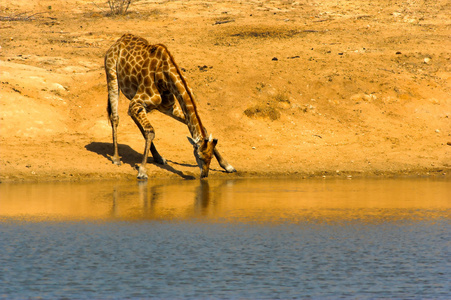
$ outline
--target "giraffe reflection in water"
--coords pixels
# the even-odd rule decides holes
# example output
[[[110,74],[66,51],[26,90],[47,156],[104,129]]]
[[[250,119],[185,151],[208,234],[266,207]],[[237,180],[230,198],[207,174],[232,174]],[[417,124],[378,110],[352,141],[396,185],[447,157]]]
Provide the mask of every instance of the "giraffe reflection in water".
[[[181,189],[182,193],[177,197],[172,197],[168,199],[168,184],[160,184],[150,185],[144,181],[137,181],[137,187],[136,200],[133,204],[124,202],[127,197],[121,198],[121,192],[115,185],[112,195],[112,204],[111,217],[115,219],[166,220],[183,218],[185,217],[192,218],[208,216],[211,209],[214,209],[215,202],[212,196],[215,192],[211,191],[209,182],[201,179],[197,188],[192,185],[186,186],[190,190]],[[213,190],[223,190],[223,185],[213,187]]]
[[[139,181],[135,182],[123,181],[11,184],[0,183],[0,218],[18,218],[22,220],[87,220],[126,221],[167,220],[215,222],[273,223],[284,222],[295,223],[328,222],[363,222],[374,223],[398,220],[432,220],[449,219],[450,211],[450,187],[449,180],[400,179],[394,180],[347,180],[227,179],[191,180],[155,179],[150,182]]]

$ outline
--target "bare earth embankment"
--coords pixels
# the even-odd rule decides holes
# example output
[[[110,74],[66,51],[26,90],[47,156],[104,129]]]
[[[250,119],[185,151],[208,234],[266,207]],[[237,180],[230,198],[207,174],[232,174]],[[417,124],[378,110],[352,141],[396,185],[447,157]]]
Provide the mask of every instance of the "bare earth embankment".
[[[135,1],[125,16],[108,17],[106,1],[10,1],[0,0],[0,182],[27,181],[136,178],[135,164],[140,163],[144,142],[139,130],[127,115],[128,100],[121,96],[120,109],[119,142],[123,165],[119,167],[112,164],[108,157],[112,152],[111,131],[106,114],[107,94],[102,58],[105,52],[124,32],[139,35],[154,43],[165,43],[181,67],[197,98],[203,123],[219,141],[218,148],[239,173],[225,174],[214,161],[209,177],[278,176],[449,176],[451,165],[451,36],[450,2],[445,0],[431,1],[341,1]],[[156,144],[160,152],[169,162],[167,166],[148,164],[148,177],[198,178],[199,172],[186,137],[188,130],[185,126],[155,111],[148,116],[156,130]]]

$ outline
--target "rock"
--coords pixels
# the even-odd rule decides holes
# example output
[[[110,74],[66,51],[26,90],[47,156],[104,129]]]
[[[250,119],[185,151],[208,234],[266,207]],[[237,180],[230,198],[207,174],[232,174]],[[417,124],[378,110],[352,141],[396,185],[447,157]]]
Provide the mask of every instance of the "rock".
[[[369,102],[373,101],[377,99],[377,96],[373,94],[368,94],[358,93],[360,94],[355,94],[350,97],[350,100],[356,102],[364,101]]]
[[[62,91],[67,91],[67,89],[62,85],[58,83],[54,83],[50,84],[52,89]]]
[[[363,96],[363,100],[368,101],[373,101],[377,99],[377,96],[373,94],[366,94]]]

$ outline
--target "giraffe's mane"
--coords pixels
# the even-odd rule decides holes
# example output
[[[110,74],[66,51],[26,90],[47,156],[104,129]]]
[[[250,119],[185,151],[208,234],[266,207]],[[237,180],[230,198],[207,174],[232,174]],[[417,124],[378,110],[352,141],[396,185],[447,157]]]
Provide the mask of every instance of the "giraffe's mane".
[[[174,65],[187,93],[191,100],[194,111],[196,116],[203,136],[206,137],[206,133],[202,124],[199,114],[198,114],[196,102],[194,96],[193,96],[189,87],[184,77],[175,61],[174,57],[172,55],[164,44],[157,44],[156,47],[162,47],[168,55],[171,62]]]

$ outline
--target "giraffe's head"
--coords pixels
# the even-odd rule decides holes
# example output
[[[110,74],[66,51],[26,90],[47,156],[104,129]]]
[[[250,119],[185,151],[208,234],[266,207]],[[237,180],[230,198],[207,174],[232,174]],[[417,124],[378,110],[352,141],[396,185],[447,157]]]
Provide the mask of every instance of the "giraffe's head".
[[[210,163],[213,156],[214,149],[218,141],[217,139],[213,139],[211,134],[207,140],[207,138],[198,140],[194,140],[188,137],[188,139],[194,148],[194,155],[198,164],[198,165],[201,170],[201,178],[209,177],[208,176]]]

